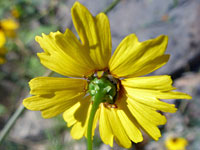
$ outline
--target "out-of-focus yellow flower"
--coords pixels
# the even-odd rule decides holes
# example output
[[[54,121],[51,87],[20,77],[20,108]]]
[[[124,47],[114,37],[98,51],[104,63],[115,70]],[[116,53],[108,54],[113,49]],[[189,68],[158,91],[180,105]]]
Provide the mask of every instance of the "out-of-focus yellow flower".
[[[15,7],[14,6],[11,10],[11,12],[12,16],[16,18],[17,20],[20,16],[20,13],[18,9]]]
[[[6,36],[9,37],[15,37],[16,35],[16,30],[19,26],[17,22],[16,22],[12,19],[2,19],[4,20],[0,20],[0,47],[3,47],[6,41]]]
[[[88,87],[102,79],[112,84],[117,90],[115,96],[105,97],[105,102],[101,103],[95,115],[93,126],[93,133],[99,119],[99,127],[100,135],[104,143],[113,146],[114,138],[119,145],[126,148],[130,148],[133,142],[141,142],[143,139],[141,129],[151,136],[154,140],[158,140],[161,135],[158,125],[162,125],[166,123],[166,117],[157,111],[159,111],[175,113],[176,109],[174,104],[170,104],[160,101],[160,99],[191,99],[191,96],[184,93],[171,91],[175,89],[172,85],[171,76],[165,75],[146,77],[140,77],[152,72],[166,64],[170,56],[164,53],[167,46],[168,40],[167,36],[162,35],[154,39],[143,42],[139,42],[135,34],[128,35],[119,45],[111,58],[111,48],[112,50],[110,27],[108,18],[104,13],[100,13],[95,17],[82,5],[77,1],[71,9],[73,22],[80,38],[80,42],[68,28],[64,34],[60,32],[55,32],[48,35],[42,34],[42,37],[37,36],[36,40],[40,45],[44,51],[38,55],[42,64],[48,68],[56,72],[65,76],[69,76],[74,78],[40,77],[32,79],[29,83],[31,89],[30,93],[35,96],[24,99],[23,103],[26,108],[37,111],[41,111],[44,118],[50,118],[64,112],[63,116],[69,128],[72,125],[71,134],[74,139],[79,139],[83,136],[87,136],[87,130],[89,115],[93,104],[91,101],[91,93],[96,92],[91,90],[89,95]],[[107,89],[109,91],[111,87]]]
[[[0,64],[4,64],[6,62],[5,55],[7,51],[5,47],[0,47]]]
[[[169,137],[165,142],[165,143],[167,150],[186,150],[186,145],[187,147],[188,143],[186,139],[181,137]]]

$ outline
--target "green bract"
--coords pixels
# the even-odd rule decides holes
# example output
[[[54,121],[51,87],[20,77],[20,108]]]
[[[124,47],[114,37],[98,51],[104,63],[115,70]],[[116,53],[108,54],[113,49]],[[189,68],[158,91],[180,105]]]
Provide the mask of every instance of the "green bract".
[[[94,98],[97,93],[101,93],[105,96],[103,100],[103,102],[108,102],[110,104],[114,104],[115,100],[115,98],[117,91],[116,85],[109,80],[108,78],[104,77],[103,77],[99,79],[98,78],[94,78],[94,79],[90,81],[89,86],[89,92],[92,97],[92,101],[94,101]]]

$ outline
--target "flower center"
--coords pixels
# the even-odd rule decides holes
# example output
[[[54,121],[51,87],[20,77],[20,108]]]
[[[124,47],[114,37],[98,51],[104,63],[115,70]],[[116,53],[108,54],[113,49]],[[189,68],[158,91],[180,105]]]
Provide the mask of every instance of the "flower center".
[[[176,138],[174,138],[172,139],[173,143],[175,143],[179,140]]]
[[[92,101],[94,101],[94,98],[96,94],[101,93],[105,95],[102,102],[108,103],[110,104],[114,104],[117,96],[117,82],[116,84],[114,78],[112,79],[111,77],[113,76],[106,74],[99,77],[100,76],[96,77],[94,74],[90,79],[89,86],[89,92],[92,97]]]

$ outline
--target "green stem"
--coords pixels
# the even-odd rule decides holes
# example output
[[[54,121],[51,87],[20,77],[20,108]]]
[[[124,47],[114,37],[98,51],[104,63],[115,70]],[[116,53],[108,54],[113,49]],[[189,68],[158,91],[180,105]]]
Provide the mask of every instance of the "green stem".
[[[120,1],[121,0],[114,0],[103,12],[106,14],[114,8]]]
[[[106,94],[107,93],[103,92],[98,91],[98,92],[95,96],[94,101],[92,105],[92,108],[90,114],[88,123],[87,136],[87,142],[88,150],[92,150],[92,131],[93,123],[95,115],[100,103],[102,102],[104,97]]]
[[[17,119],[18,119],[25,109],[25,108],[22,103],[15,112],[14,114],[7,123],[5,127],[3,129],[0,134],[0,144],[1,144],[8,133],[15,123]]]

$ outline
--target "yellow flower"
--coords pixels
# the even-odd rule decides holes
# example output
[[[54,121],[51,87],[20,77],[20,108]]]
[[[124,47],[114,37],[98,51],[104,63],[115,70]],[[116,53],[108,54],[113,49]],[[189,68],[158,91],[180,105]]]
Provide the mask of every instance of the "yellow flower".
[[[5,55],[7,51],[5,47],[0,47],[0,65],[5,63],[6,62]]]
[[[11,9],[11,13],[13,17],[18,19],[20,17],[20,13],[18,9],[16,8],[18,7],[14,7]]]
[[[18,24],[18,23],[11,19],[2,19],[4,20],[0,20],[0,47],[3,47],[6,41],[6,36],[9,37],[14,37],[16,36],[16,32],[15,32],[19,25]]]
[[[119,45],[111,58],[111,37],[109,21],[105,14],[101,13],[94,17],[91,14],[85,7],[76,1],[71,10],[73,22],[80,38],[80,42],[77,38],[68,28],[64,34],[57,32],[47,35],[43,34],[42,37],[37,36],[36,40],[44,51],[43,53],[38,53],[41,63],[48,68],[64,76],[74,77],[72,78],[42,77],[33,78],[29,83],[31,89],[30,93],[35,96],[27,98],[23,101],[24,106],[30,110],[41,111],[44,118],[50,118],[64,112],[63,117],[67,123],[68,127],[72,127],[71,134],[74,139],[79,139],[83,136],[87,136],[87,124],[92,105],[90,93],[88,95],[88,85],[91,77],[99,76],[98,78],[104,77],[111,82],[117,87],[117,94],[113,102],[107,102],[101,103],[95,115],[93,126],[93,135],[97,122],[99,122],[99,129],[101,138],[104,143],[113,146],[113,138],[121,146],[127,148],[131,147],[131,141],[136,143],[142,141],[143,137],[141,131],[142,130],[149,134],[153,139],[157,140],[161,135],[160,131],[157,126],[166,124],[166,117],[158,112],[159,111],[175,113],[176,109],[174,104],[169,104],[161,101],[158,99],[190,99],[191,97],[184,93],[171,91],[175,89],[172,85],[172,81],[169,75],[164,75],[148,77],[139,77],[152,72],[166,64],[169,58],[169,55],[164,54],[168,40],[167,36],[163,35],[153,39],[143,42],[139,42],[135,34],[128,35]]]
[[[186,150],[186,145],[187,147],[188,143],[186,139],[181,137],[173,138],[175,137],[172,137],[168,138],[165,142],[165,143],[167,150]]]

